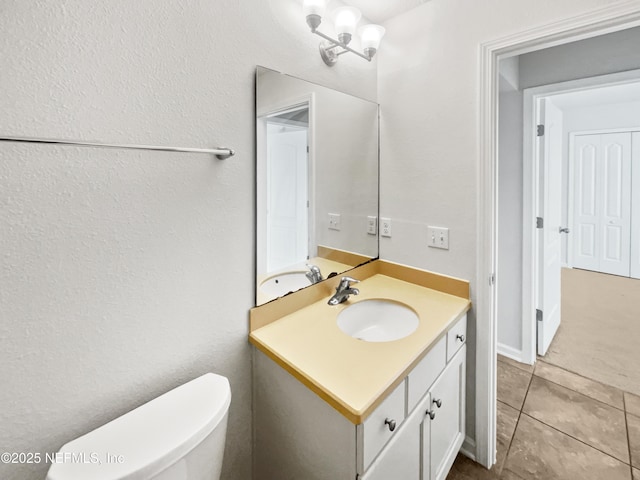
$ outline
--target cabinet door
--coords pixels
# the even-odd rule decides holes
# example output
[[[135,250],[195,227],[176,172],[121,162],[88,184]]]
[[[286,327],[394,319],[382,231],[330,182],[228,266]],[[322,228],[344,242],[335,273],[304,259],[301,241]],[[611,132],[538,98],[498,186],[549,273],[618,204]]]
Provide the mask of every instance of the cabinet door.
[[[420,480],[421,462],[421,431],[426,409],[431,402],[428,393],[410,416],[404,421],[400,428],[371,465],[361,480],[389,480],[393,479],[412,480]]]
[[[456,354],[431,389],[431,402],[428,409],[435,413],[433,420],[427,417],[426,422],[430,421],[430,462],[423,462],[423,480],[444,480],[448,473],[464,440],[465,434],[465,384],[466,344]]]

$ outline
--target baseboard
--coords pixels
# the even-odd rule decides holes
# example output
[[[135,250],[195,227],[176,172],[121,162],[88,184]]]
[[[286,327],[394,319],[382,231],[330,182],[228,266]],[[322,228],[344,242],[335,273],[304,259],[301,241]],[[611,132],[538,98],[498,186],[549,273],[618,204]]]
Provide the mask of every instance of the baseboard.
[[[523,360],[523,354],[522,350],[519,350],[507,345],[497,342],[497,353],[504,356],[521,363],[528,363]]]
[[[475,440],[468,436],[466,436],[464,441],[461,447],[460,452],[467,457],[476,462],[476,454],[475,456],[476,448],[476,444]]]

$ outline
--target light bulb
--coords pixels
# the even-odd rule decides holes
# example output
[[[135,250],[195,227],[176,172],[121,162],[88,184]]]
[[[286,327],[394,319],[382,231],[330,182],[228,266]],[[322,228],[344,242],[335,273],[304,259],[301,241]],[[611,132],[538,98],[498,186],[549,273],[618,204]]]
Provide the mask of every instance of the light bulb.
[[[380,44],[381,39],[385,33],[385,28],[379,25],[369,24],[362,27],[358,30],[361,40],[361,45],[365,53],[370,59],[374,56]]]
[[[342,43],[347,44],[351,41],[352,36],[355,32],[356,26],[361,17],[361,13],[357,8],[345,6],[337,9],[332,13],[335,25],[335,29],[339,39]]]
[[[304,0],[303,7],[303,13],[305,16],[307,23],[313,32],[320,25],[321,21],[326,9],[327,0]]]

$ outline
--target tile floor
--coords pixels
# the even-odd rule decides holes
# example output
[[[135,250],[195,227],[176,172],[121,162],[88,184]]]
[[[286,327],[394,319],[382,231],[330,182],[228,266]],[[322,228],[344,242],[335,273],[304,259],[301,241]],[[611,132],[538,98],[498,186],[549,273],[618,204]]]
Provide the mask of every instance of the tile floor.
[[[500,356],[498,360],[497,425],[497,462],[490,471],[459,454],[447,480],[575,480],[640,480],[640,397],[594,381],[567,371],[539,360],[534,368]]]

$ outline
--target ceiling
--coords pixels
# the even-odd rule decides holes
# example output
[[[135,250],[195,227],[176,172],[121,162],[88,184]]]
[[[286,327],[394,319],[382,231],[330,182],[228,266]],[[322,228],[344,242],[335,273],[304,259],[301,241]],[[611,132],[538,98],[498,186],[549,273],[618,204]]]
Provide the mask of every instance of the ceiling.
[[[345,3],[358,8],[369,21],[380,24],[391,18],[414,8],[429,1],[427,0],[346,0]]]

